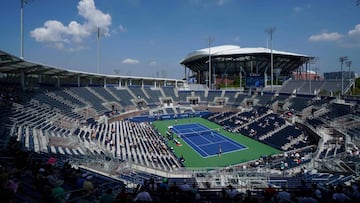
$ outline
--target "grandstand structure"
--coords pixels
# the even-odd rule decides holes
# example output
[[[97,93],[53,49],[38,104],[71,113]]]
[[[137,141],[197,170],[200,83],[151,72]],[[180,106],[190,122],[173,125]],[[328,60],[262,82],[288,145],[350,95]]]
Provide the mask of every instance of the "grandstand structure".
[[[180,62],[185,68],[189,72],[188,75],[196,75],[196,82],[202,84],[206,84],[210,87],[214,87],[214,83],[216,77],[224,78],[224,75],[234,76],[235,75],[244,77],[254,75],[263,77],[266,79],[271,77],[271,64],[270,55],[273,54],[274,60],[273,65],[275,69],[279,70],[279,75],[289,75],[292,71],[297,70],[302,67],[307,70],[309,69],[309,65],[313,59],[315,58],[307,55],[275,50],[271,50],[267,48],[260,47],[254,48],[243,48],[239,46],[231,45],[223,45],[221,46],[211,47],[198,50],[190,53]],[[209,76],[209,71],[211,74],[211,85],[207,84]],[[209,65],[209,60],[211,60],[211,65]]]
[[[224,45],[220,46],[210,47],[191,52],[183,59],[179,62],[185,67],[185,77],[189,83],[196,83],[198,87],[207,87],[211,89],[217,89],[220,84],[215,83],[227,83],[227,78],[240,79],[239,89],[247,89],[259,91],[270,91],[269,84],[268,84],[271,79],[271,52],[273,55],[273,70],[275,86],[270,89],[278,93],[295,94],[305,94],[318,95],[319,93],[324,96],[333,96],[338,95],[341,91],[341,77],[330,79],[323,79],[310,74],[313,64],[317,61],[316,57],[295,53],[283,51],[273,50],[261,47],[251,48],[245,48],[234,45]],[[353,73],[351,77],[347,77],[344,86],[345,93],[355,85],[355,78]],[[265,84],[252,84],[251,80],[257,80]],[[277,81],[283,81],[283,85],[278,85]],[[240,82],[245,80],[245,85]]]
[[[135,85],[143,87],[146,86],[165,86],[169,85],[171,86],[180,87],[184,84],[182,80],[163,78],[141,77],[132,76],[108,75],[90,73],[71,70],[61,68],[24,60],[20,58],[0,50],[0,65],[1,73],[5,73],[9,75],[13,75],[17,77],[19,83],[22,89],[37,88],[37,86],[31,86],[36,84],[49,85],[57,87],[60,87],[65,85],[78,87],[85,86],[108,86],[125,87]]]
[[[300,180],[305,180],[309,183],[338,184],[356,179],[360,173],[359,140],[360,124],[360,98],[347,96],[335,97],[329,95],[323,96],[311,88],[332,90],[336,84],[329,81],[319,84],[315,80],[309,88],[306,81],[288,81],[275,92],[246,92],[237,90],[217,89],[191,89],[187,81],[162,78],[150,78],[95,74],[67,70],[26,61],[4,52],[0,52],[0,82],[1,86],[0,135],[3,149],[11,138],[16,138],[25,150],[56,157],[75,166],[119,180],[129,185],[142,183],[146,180],[168,178],[174,181],[188,180],[202,188],[211,188],[220,189],[230,184],[241,190],[267,187],[268,183],[280,187],[295,187],[300,184]],[[249,140],[271,147],[276,153],[261,155],[253,159],[233,160],[232,164],[215,167],[191,167],[184,162],[181,149],[174,140],[167,137],[167,125],[164,129],[155,126],[153,122],[170,121],[173,125],[177,122],[191,122],[194,117],[216,126],[208,129],[217,129],[220,125],[221,136],[242,136]],[[262,48],[248,50],[230,46],[213,48],[213,58],[216,71],[237,74],[240,66],[248,73],[260,73],[268,72],[267,50]],[[312,59],[307,56],[274,51],[275,57],[275,67],[283,67],[282,71],[290,72]],[[181,63],[193,70],[206,71],[204,50],[188,57]],[[248,151],[247,143],[241,153]],[[221,158],[226,159],[228,154],[222,154]],[[230,62],[224,57],[228,53]]]

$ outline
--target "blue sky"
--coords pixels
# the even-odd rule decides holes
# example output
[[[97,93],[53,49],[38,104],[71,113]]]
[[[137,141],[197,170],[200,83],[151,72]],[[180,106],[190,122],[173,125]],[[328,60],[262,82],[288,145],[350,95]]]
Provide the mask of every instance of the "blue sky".
[[[28,60],[68,69],[91,72],[96,72],[97,40],[97,26],[101,29],[100,48],[100,73],[128,75],[176,78],[182,78],[184,74],[184,69],[179,63],[189,52],[208,47],[208,37],[214,38],[213,46],[229,44],[238,45],[242,47],[266,47],[266,40],[267,36],[264,30],[270,27],[276,27],[273,37],[273,48],[277,50],[292,52],[314,56],[320,58],[314,66],[321,72],[334,71],[340,70],[339,56],[347,56],[352,62],[351,68],[360,73],[360,6],[356,6],[357,0],[307,0],[255,0],[251,1],[241,0],[50,0],[28,0],[24,7],[24,58]],[[0,49],[15,55],[20,56],[20,0],[3,0],[0,9],[0,22],[1,28]]]

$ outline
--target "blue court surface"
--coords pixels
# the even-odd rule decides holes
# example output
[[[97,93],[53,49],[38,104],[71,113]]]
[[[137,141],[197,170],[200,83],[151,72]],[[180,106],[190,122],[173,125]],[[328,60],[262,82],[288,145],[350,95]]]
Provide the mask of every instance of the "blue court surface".
[[[202,125],[198,123],[189,124],[177,125],[172,126],[172,132],[176,134],[176,135],[180,137],[189,145],[204,158],[221,154],[228,153],[232,152],[246,149],[247,147],[236,142],[218,133],[217,129],[212,130],[207,127]]]

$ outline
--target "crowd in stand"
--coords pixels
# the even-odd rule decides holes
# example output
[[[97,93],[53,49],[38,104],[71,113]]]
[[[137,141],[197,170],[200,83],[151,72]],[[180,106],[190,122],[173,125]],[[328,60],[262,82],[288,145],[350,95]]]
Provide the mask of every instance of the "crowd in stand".
[[[301,203],[312,202],[360,202],[359,182],[355,182],[350,185],[327,185],[321,187],[315,184],[309,186],[309,183],[302,182],[302,185],[298,188],[275,188],[271,185],[267,188],[259,190],[247,191],[243,193],[230,185],[220,193],[214,192],[210,188],[200,191],[195,183],[190,183],[185,181],[180,184],[177,182],[169,182],[166,178],[159,182],[153,179],[146,181],[136,189],[130,193],[123,187],[114,185],[110,187],[102,186],[108,183],[105,181],[94,180],[94,174],[73,168],[69,163],[59,164],[55,157],[42,157],[27,151],[23,151],[20,144],[16,140],[12,140],[6,150],[1,152],[0,166],[0,198],[1,202],[65,202],[75,198],[80,198],[84,201],[91,201],[107,203],[112,202],[208,202],[297,202]],[[117,191],[116,188],[122,188]]]
[[[79,169],[76,169],[66,162],[62,164],[54,157],[45,157],[23,149],[20,143],[14,139],[10,141],[8,148],[0,153],[1,157],[0,162],[0,202],[58,202],[60,203],[70,201],[81,200],[87,202],[100,202],[104,203],[117,202],[170,202],[178,199],[185,200],[181,202],[187,202],[197,196],[197,190],[196,185],[189,185],[185,181],[183,185],[176,186],[176,184],[169,185],[166,178],[161,183],[151,179],[138,187],[134,192],[129,193],[127,189],[121,183],[115,183],[110,186],[106,180],[94,180],[94,174]]]
[[[301,203],[312,202],[360,202],[360,184],[356,182],[350,185],[331,185],[319,186],[315,184],[307,183],[303,182],[300,188],[275,188],[271,185],[267,188],[259,190],[249,190],[244,193],[239,191],[231,185],[219,192],[214,192],[209,188],[203,191],[198,189],[196,184],[184,181],[181,185],[177,182],[169,182],[166,178],[159,182],[152,179],[146,181],[137,188],[131,193],[119,183],[115,183],[115,185],[108,186],[108,182],[99,180],[95,180],[95,175],[73,167],[68,163],[59,164],[55,157],[44,157],[22,149],[20,144],[16,141],[12,139],[7,150],[1,152],[0,167],[0,202],[64,202],[77,198],[87,201],[93,201],[106,203],[113,202],[222,202],[297,202]],[[0,107],[6,106],[19,99],[9,90],[4,91],[0,91]],[[148,145],[154,148],[149,148],[148,152],[151,153],[154,149],[164,156],[168,154],[167,147],[162,140],[155,141],[151,140]],[[261,157],[259,160],[255,161],[253,167],[273,161],[273,157]],[[290,160],[302,161],[304,156],[300,153],[295,153],[289,154]],[[150,140],[150,136],[134,133],[130,135],[143,140]],[[139,142],[135,141],[129,146],[136,149],[140,147]],[[144,126],[140,126],[150,133],[152,133],[152,128],[148,125]],[[351,152],[354,156],[358,156],[359,150],[354,148]],[[288,168],[288,162],[284,161],[280,167]],[[106,137],[109,145],[113,144],[111,137]],[[259,116],[256,111],[253,120]],[[207,195],[210,193],[215,194],[215,195]],[[240,116],[239,119],[245,119]]]

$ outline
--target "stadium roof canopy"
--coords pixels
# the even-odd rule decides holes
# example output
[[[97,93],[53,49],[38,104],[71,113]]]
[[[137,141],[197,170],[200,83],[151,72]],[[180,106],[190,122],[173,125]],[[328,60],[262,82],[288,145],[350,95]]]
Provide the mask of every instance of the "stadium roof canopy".
[[[53,66],[46,65],[39,63],[28,61],[12,55],[1,50],[0,51],[0,73],[7,74],[17,75],[21,75],[23,72],[25,76],[28,75],[41,75],[46,77],[55,78],[65,78],[63,79],[70,78],[78,77],[85,78],[92,78],[105,79],[107,78],[123,80],[140,80],[168,82],[184,82],[181,80],[165,78],[158,78],[135,76],[130,76],[112,75],[92,73],[66,69],[60,68]]]
[[[209,71],[209,54],[210,52],[212,68],[216,74],[238,74],[240,70],[240,66],[246,73],[254,73],[262,75],[266,71],[268,75],[270,74],[271,60],[271,49],[261,47],[253,48],[241,48],[240,46],[232,45],[224,45],[220,46],[212,47],[202,49],[192,52],[185,57],[180,63],[194,72]],[[274,69],[281,69],[280,75],[286,75],[297,69],[304,64],[311,61],[315,57],[300,54],[282,51],[272,50],[274,60],[273,65]]]

